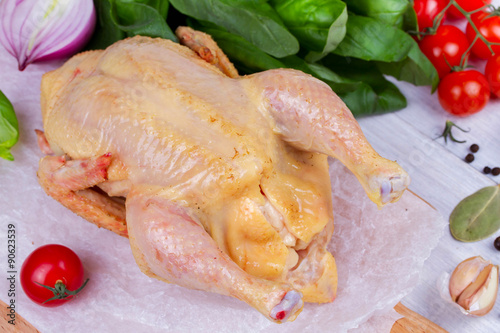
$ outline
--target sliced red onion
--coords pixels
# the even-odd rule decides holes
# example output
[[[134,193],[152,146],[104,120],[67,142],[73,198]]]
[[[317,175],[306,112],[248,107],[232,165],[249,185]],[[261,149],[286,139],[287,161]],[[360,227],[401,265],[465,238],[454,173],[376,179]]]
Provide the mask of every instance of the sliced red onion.
[[[89,40],[95,27],[96,17],[93,0],[0,0],[0,41],[10,54],[17,58],[20,71],[24,70],[28,64],[38,61],[64,58],[72,55],[81,49]]]

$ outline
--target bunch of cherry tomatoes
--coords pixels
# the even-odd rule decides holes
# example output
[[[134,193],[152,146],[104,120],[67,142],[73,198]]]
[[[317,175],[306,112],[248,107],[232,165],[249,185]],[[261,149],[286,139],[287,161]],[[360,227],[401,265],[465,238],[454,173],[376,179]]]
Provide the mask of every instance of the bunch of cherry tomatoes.
[[[486,8],[492,0],[415,0],[414,4],[420,32],[418,39],[419,47],[432,63],[438,72],[440,80],[438,87],[438,98],[441,105],[446,111],[458,116],[467,116],[478,112],[483,109],[490,99],[490,95],[500,97],[500,12]],[[467,68],[468,57],[487,61],[484,74],[477,70]],[[453,25],[440,24],[445,21],[438,18],[445,16],[453,20],[468,20],[465,32]],[[455,4],[467,12],[467,17],[457,8]],[[490,43],[490,47],[482,40],[485,39]]]

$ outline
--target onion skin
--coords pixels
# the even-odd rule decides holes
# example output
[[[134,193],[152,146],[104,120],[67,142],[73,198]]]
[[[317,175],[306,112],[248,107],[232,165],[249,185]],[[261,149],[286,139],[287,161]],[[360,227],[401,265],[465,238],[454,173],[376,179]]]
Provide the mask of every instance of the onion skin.
[[[28,65],[35,62],[66,58],[74,54],[83,48],[92,36],[96,21],[96,15],[93,0],[2,0],[0,4],[0,41],[9,53],[18,60],[18,67],[20,71],[24,70]]]

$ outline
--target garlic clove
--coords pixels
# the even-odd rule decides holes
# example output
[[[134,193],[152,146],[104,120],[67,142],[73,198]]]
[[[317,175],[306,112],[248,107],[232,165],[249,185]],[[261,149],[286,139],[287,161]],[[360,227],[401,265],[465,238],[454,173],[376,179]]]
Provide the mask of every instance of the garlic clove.
[[[498,277],[498,266],[493,266],[490,274],[488,279],[485,283],[482,288],[482,292],[479,292],[480,295],[477,301],[471,305],[470,312],[473,315],[477,316],[481,316],[485,315],[490,312],[494,305],[497,297],[499,280]]]
[[[483,316],[490,312],[494,305],[497,297],[499,280],[499,267],[484,259],[478,256],[470,258],[459,264],[452,274],[449,286],[450,294],[453,300],[469,314],[477,316]]]
[[[491,264],[486,267],[486,268],[482,270],[478,276],[463,292],[458,298],[456,302],[466,310],[470,310],[472,306],[476,304],[482,295],[484,291],[484,287],[486,283],[489,279],[490,275],[493,265]]]
[[[476,256],[465,260],[458,265],[453,272],[450,279],[449,288],[450,295],[453,301],[456,302],[458,298],[470,284],[476,280],[481,271],[491,263],[485,260],[481,256]]]

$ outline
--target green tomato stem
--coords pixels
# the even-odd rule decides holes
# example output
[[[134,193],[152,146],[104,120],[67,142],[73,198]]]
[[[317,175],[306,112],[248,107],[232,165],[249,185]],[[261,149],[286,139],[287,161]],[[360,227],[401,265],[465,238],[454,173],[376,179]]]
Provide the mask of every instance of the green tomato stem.
[[[490,42],[482,35],[477,27],[471,18],[471,15],[475,13],[491,7],[490,5],[486,5],[476,10],[469,12],[465,10],[454,0],[450,0],[450,4],[454,4],[457,9],[465,16],[468,22],[476,33],[476,36],[470,46],[468,50],[477,42],[478,38],[482,40],[486,44],[492,55],[496,55],[492,48],[492,45],[500,45],[500,43],[494,43]],[[465,68],[466,64],[466,60],[463,59],[468,55],[467,51],[462,57],[461,64],[461,68]]]
[[[77,290],[72,291],[66,288],[66,286],[60,279],[56,282],[54,287],[52,287],[36,282],[39,285],[53,292],[54,296],[50,298],[42,303],[46,303],[50,301],[59,299],[61,300],[66,299],[72,296],[76,296],[86,285],[89,280],[88,278]]]
[[[475,10],[468,12],[461,7],[455,0],[450,0],[446,6],[437,15],[434,19],[432,27],[424,29],[424,31],[417,33],[419,40],[421,36],[432,35],[436,33],[437,29],[441,23],[447,10],[453,5],[464,15],[471,26],[474,30],[476,34],[475,38],[469,46],[466,52],[462,56],[460,62],[460,66],[455,67],[453,70],[457,71],[462,70],[467,67],[467,63],[469,54],[473,46],[479,38],[481,40],[486,44],[492,55],[496,54],[495,53],[492,48],[493,45],[500,45],[500,43],[489,42],[484,36],[482,36],[479,30],[472,20],[471,15],[484,10],[488,8],[493,8],[492,15],[498,15],[499,10],[494,8],[492,5],[486,5],[479,8]]]
[[[445,128],[441,136],[440,136],[437,138],[443,137],[446,144],[447,142],[448,137],[454,142],[460,143],[464,143],[467,141],[463,140],[463,141],[458,140],[453,136],[452,131],[453,127],[455,127],[462,131],[463,132],[469,132],[469,130],[465,130],[461,128],[451,121],[449,120],[447,120],[445,126]]]

